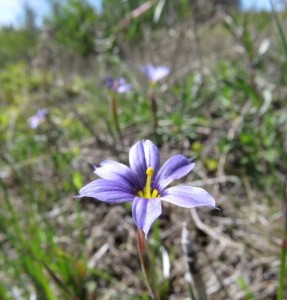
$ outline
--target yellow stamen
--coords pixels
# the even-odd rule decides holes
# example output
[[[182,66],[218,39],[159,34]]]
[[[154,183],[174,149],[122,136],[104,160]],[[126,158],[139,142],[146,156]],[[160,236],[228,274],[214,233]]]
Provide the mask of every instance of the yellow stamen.
[[[158,197],[159,195],[158,191],[156,189],[152,189],[152,177],[154,173],[154,169],[152,167],[148,167],[147,171],[146,172],[147,178],[145,186],[143,190],[138,191],[138,196],[144,198],[149,199]]]
[[[149,167],[146,172],[147,177],[146,184],[144,188],[144,193],[145,195],[148,199],[151,198],[151,183],[152,177],[154,173],[154,169],[151,167]]]

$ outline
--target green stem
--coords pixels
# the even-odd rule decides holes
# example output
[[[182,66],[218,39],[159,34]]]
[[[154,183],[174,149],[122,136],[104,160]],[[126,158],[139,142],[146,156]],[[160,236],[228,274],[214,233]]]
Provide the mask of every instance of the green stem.
[[[285,183],[285,188],[283,200],[283,208],[284,228],[284,233],[282,241],[281,251],[280,260],[279,283],[279,285],[277,293],[277,300],[283,300],[284,298],[285,283],[286,269],[287,246],[287,177]]]
[[[284,30],[282,26],[278,16],[276,12],[275,6],[273,0],[270,0],[270,2],[272,9],[271,11],[275,21],[277,29],[279,33],[280,37],[286,57],[287,57],[287,42],[285,37]]]
[[[286,267],[287,246],[287,240],[284,240],[282,243],[282,247],[280,259],[280,268],[279,281],[279,285],[277,293],[277,300],[284,300],[285,279]]]
[[[154,133],[156,133],[158,126],[158,125],[157,106],[156,100],[154,94],[151,94],[149,98],[151,103],[151,111],[153,119],[153,127]]]
[[[162,143],[161,137],[160,136],[158,132],[158,108],[156,98],[153,92],[152,92],[149,97],[152,117],[153,119],[153,133],[154,139],[156,143],[156,144],[160,146]]]
[[[113,92],[112,99],[112,109],[113,117],[115,124],[116,130],[120,139],[122,140],[123,137],[122,134],[119,123],[118,112],[118,108],[116,95]]]
[[[153,269],[152,266],[149,256],[148,248],[146,242],[143,231],[139,229],[137,229],[137,242],[140,261],[145,280],[147,286],[151,297],[154,300],[160,300],[156,287],[156,282]]]

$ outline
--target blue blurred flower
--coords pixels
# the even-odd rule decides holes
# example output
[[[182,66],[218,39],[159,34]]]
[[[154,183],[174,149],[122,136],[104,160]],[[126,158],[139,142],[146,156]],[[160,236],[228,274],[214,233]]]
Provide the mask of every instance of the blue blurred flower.
[[[39,109],[36,114],[29,118],[29,127],[33,129],[37,128],[45,119],[47,115],[48,111],[47,109]]]
[[[130,150],[129,155],[129,167],[116,161],[106,160],[95,166],[94,173],[102,178],[94,181],[83,187],[80,191],[78,197],[91,197],[104,202],[111,203],[117,203],[132,202],[132,212],[134,220],[138,228],[144,230],[146,238],[152,223],[162,214],[162,206],[161,201],[165,201],[183,207],[190,208],[198,206],[215,206],[215,201],[211,195],[201,188],[188,186],[181,186],[167,187],[171,182],[179,179],[187,175],[194,167],[194,161],[182,155],[176,155],[167,160],[164,165],[160,168],[160,158],[158,148],[149,140],[137,142]]]
[[[128,92],[132,89],[132,85],[126,82],[124,78],[118,78],[114,79],[110,77],[108,77],[105,79],[106,85],[107,87],[112,90],[119,94]]]
[[[160,80],[169,75],[171,69],[166,66],[156,66],[149,64],[145,66],[143,66],[140,68],[150,82],[156,82]]]

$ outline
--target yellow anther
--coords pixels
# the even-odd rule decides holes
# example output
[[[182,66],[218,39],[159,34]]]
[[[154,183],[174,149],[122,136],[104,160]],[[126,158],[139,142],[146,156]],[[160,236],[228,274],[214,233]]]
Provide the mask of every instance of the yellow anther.
[[[158,197],[159,193],[158,195],[158,190],[154,189],[152,192],[151,198],[155,198]]]

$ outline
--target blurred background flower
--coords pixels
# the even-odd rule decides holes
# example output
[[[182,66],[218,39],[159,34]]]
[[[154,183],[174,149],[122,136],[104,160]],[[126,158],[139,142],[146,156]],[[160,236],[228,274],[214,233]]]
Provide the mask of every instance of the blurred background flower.
[[[147,64],[149,65],[143,66],[140,68],[141,70],[150,82],[154,82],[154,83],[164,78],[170,74],[170,68],[169,68],[166,66],[155,66],[151,64]]]
[[[108,77],[105,79],[106,85],[107,87],[115,92],[120,94],[128,92],[132,89],[132,85],[126,82],[126,81],[123,77],[114,79],[112,77]]]
[[[47,115],[48,111],[47,109],[39,109],[36,113],[36,114],[29,118],[29,124],[30,128],[34,129],[38,127],[45,119]]]

